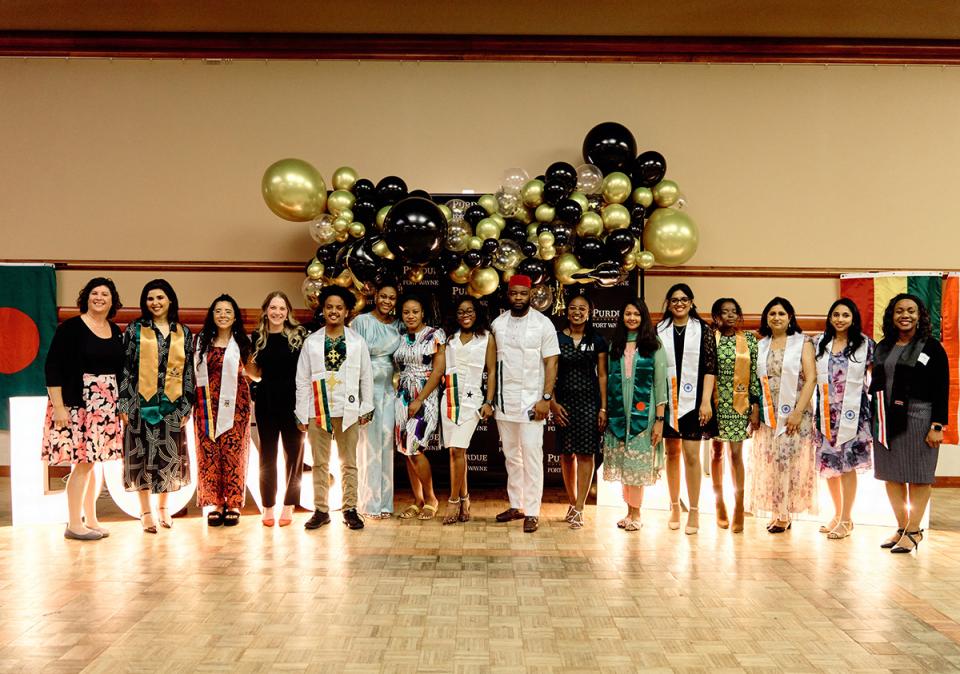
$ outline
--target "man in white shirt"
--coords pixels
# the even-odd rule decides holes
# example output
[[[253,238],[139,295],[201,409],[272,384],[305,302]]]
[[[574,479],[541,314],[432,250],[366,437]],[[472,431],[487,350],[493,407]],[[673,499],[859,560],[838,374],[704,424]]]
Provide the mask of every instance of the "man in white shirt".
[[[508,474],[507,490],[511,507],[496,516],[497,522],[507,522],[524,518],[524,533],[534,533],[538,527],[543,488],[543,426],[548,414],[555,384],[560,350],[555,328],[549,319],[538,311],[530,309],[531,278],[523,275],[513,275],[509,282],[507,296],[510,309],[492,322],[492,329],[497,343],[497,396],[495,402],[496,418]]]

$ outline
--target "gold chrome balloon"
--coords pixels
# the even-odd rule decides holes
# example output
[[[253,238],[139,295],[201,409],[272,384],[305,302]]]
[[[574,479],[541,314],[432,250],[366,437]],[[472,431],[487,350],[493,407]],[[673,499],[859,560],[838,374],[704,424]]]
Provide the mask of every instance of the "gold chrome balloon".
[[[495,239],[499,238],[500,228],[495,220],[491,218],[484,218],[477,223],[475,232],[477,237],[482,241],[492,238]]]
[[[580,205],[583,212],[587,212],[589,207],[589,201],[586,196],[586,195],[581,192],[576,192],[576,191],[571,194],[569,198],[576,202]]]
[[[482,248],[483,240],[477,236],[472,236],[468,239],[467,248],[469,250],[479,250]]]
[[[539,248],[538,257],[544,261],[548,261],[553,259],[557,256],[557,251],[555,247],[551,245],[552,246],[543,246]]]
[[[351,209],[355,201],[355,196],[350,192],[343,190],[336,190],[330,194],[327,200],[327,208],[329,212],[335,216],[340,216],[343,211],[347,209]]]
[[[332,176],[331,183],[335,190],[351,190],[359,178],[357,171],[349,166],[343,166],[335,170]]]
[[[590,211],[584,212],[576,228],[576,232],[577,236],[586,237],[597,237],[601,236],[604,230],[604,224],[602,216],[598,213]]]
[[[299,159],[287,158],[275,162],[266,169],[261,182],[261,191],[263,199],[270,210],[280,217],[290,221],[303,222],[315,219],[323,212],[327,199],[325,183],[318,170],[309,163]]]
[[[534,218],[532,213],[529,209],[524,207],[525,208],[518,208],[514,215],[514,219],[524,224],[528,224],[532,222]]]
[[[622,265],[623,269],[627,271],[631,271],[636,268],[637,264],[637,257],[634,253],[630,253],[624,257]]]
[[[498,211],[499,205],[496,197],[492,194],[484,194],[478,199],[477,203],[481,206],[491,215]]]
[[[480,296],[484,296],[489,295],[495,292],[499,286],[500,278],[496,270],[490,267],[478,267],[471,272],[469,283],[470,289]]]
[[[348,270],[343,270],[338,276],[333,279],[333,283],[338,286],[345,288],[349,288],[353,285],[354,279],[352,273]]]
[[[614,204],[619,204],[624,202],[630,195],[632,187],[630,179],[627,175],[621,172],[612,172],[604,178],[602,186],[602,196],[607,203]]]
[[[641,205],[647,208],[652,204],[654,199],[652,190],[648,187],[637,187],[632,194],[632,199],[633,203]]]
[[[379,229],[382,230],[385,220],[392,206],[383,206],[378,212],[376,216],[376,224]]]
[[[414,283],[418,283],[423,280],[425,273],[425,268],[421,266],[416,266],[410,268],[406,275],[406,279],[410,282]]]
[[[554,274],[557,280],[564,285],[569,285],[576,282],[572,275],[581,271],[581,266],[579,261],[573,253],[565,253],[557,257],[554,263]]]
[[[656,261],[654,254],[650,250],[645,250],[636,255],[637,265],[644,270],[648,270],[653,267]]]
[[[344,220],[348,223],[354,223],[354,215],[352,209],[346,208],[348,209],[343,209],[337,217]]]
[[[521,195],[524,205],[530,208],[535,208],[543,203],[543,194],[544,182],[540,180],[535,179],[527,182],[521,189]]]
[[[349,225],[351,224],[342,218],[338,217],[333,220],[332,226],[334,230],[337,234],[341,234],[348,231]]]
[[[325,269],[323,264],[314,258],[308,266],[306,271],[309,278],[313,280],[320,280],[324,273]]]
[[[656,184],[652,189],[653,198],[657,205],[662,208],[672,206],[676,203],[679,193],[679,189],[677,183],[671,180],[664,180]]]
[[[343,243],[347,241],[349,238],[349,231],[342,231],[344,232],[338,234],[336,238],[337,242]]]
[[[361,223],[355,222],[350,225],[348,230],[350,235],[355,238],[362,238],[366,233],[365,226]]]
[[[449,274],[450,279],[455,283],[461,285],[467,283],[469,280],[472,269],[462,261],[460,265]]]
[[[538,242],[541,247],[549,247],[554,245],[555,241],[555,237],[553,233],[549,231],[544,231],[538,235]]]
[[[372,252],[376,255],[380,257],[386,257],[391,253],[389,249],[385,240],[381,239],[373,244],[372,248]]]
[[[498,228],[502,231],[506,227],[506,222],[505,217],[498,213],[492,213],[488,218],[492,220],[497,223]]]
[[[644,247],[655,256],[657,263],[667,266],[677,266],[686,262],[695,254],[698,244],[698,229],[695,223],[685,212],[669,208],[660,208],[655,211],[644,227],[643,236]]]
[[[616,203],[614,204],[609,204],[602,209],[602,219],[604,227],[608,231],[630,227],[630,214],[627,208],[621,204]]]
[[[538,236],[537,231],[539,226],[538,223],[532,223],[527,226],[527,237],[528,241],[536,242]]]
[[[447,222],[450,222],[453,216],[453,212],[449,207],[444,204],[439,204],[438,207],[443,214]]]
[[[552,222],[555,218],[555,208],[545,203],[544,203],[536,208],[535,215],[537,221],[542,222]]]

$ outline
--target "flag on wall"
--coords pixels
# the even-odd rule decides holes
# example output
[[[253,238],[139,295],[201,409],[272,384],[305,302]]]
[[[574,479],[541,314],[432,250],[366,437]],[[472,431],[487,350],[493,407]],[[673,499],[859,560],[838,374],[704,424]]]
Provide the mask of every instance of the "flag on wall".
[[[951,271],[945,278],[943,284],[941,309],[942,343],[947,355],[950,365],[949,413],[947,426],[944,431],[944,443],[953,445],[960,444],[960,430],[958,426],[960,402],[960,274]]]
[[[941,336],[941,313],[943,277],[942,272],[882,272],[863,274],[841,274],[841,296],[852,299],[857,305],[861,314],[864,334],[879,342],[883,335],[882,324],[884,311],[890,300],[899,293],[911,293],[921,298],[930,313],[933,334],[939,340]]]
[[[57,326],[56,283],[54,267],[46,264],[30,265],[0,265],[0,430],[9,430],[9,398],[15,396],[33,396],[46,394],[44,368],[46,354]]]

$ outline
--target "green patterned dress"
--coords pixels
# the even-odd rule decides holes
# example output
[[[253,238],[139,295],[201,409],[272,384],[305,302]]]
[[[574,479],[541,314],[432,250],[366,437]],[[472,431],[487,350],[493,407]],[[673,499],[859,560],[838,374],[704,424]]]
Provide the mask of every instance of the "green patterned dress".
[[[714,404],[714,418],[710,430],[713,437],[719,440],[737,442],[744,441],[748,436],[750,408],[742,415],[733,408],[734,386],[734,370],[736,358],[736,335],[726,336],[720,335],[717,345],[717,394]],[[748,395],[750,407],[760,401],[760,388],[757,373],[758,343],[755,335],[751,332],[745,333],[750,356],[750,371]]]

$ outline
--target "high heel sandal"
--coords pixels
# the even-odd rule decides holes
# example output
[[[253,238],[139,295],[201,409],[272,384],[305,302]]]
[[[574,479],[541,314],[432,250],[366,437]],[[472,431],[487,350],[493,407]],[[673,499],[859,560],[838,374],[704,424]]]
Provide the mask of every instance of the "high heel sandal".
[[[883,549],[891,549],[896,546],[900,539],[905,533],[905,529],[899,527],[895,536],[888,539],[879,546]]]
[[[460,513],[461,499],[457,498],[456,500],[448,499],[448,505],[447,510],[442,521],[442,525],[450,525],[458,522]]]
[[[584,525],[582,511],[574,510],[574,513],[570,520],[570,524],[569,525],[571,529],[581,529]]]
[[[779,534],[791,529],[792,527],[792,521],[788,520],[785,521],[785,524],[779,524],[785,520],[776,519],[768,529],[767,529],[769,533],[774,534]]]
[[[163,528],[170,529],[172,528],[172,518],[164,518],[161,513],[159,520],[160,524]],[[165,507],[158,507],[158,512],[163,513],[164,511],[168,511],[168,507],[164,506]]]
[[[699,508],[694,506],[690,506],[688,513],[688,523],[684,530],[686,535],[692,535],[698,533],[699,527]],[[690,515],[696,511],[698,521],[697,525],[689,525]]]
[[[564,521],[570,523],[572,520],[573,516],[576,511],[575,507],[572,505],[568,505],[568,508],[564,517]]]
[[[465,494],[460,497],[460,509],[458,517],[458,520],[463,523],[470,521],[471,517],[470,508],[471,504],[469,494]]]
[[[732,533],[742,533],[744,529],[744,508],[742,504],[743,503],[735,505],[733,519],[731,529]]]
[[[143,519],[147,516],[153,517],[152,511],[145,511],[147,512],[142,512],[140,516],[142,528],[145,533],[156,534],[158,531],[156,525],[146,526]]]
[[[680,511],[681,513],[680,501],[671,503],[670,519],[668,521],[668,528],[671,530],[678,530],[680,527]],[[674,513],[676,513],[676,521],[674,521]]]
[[[278,521],[278,525],[281,527],[289,526],[293,520],[293,506],[284,506],[281,511],[281,515]],[[287,512],[289,507],[289,513]]]
[[[898,554],[909,553],[914,551],[918,551],[919,544],[923,539],[923,530],[911,531],[913,532],[904,531],[903,536],[907,538],[913,545],[913,547],[905,547],[898,544],[890,550],[891,553]]]
[[[819,533],[828,534],[836,528],[840,522],[840,517],[835,517],[827,524],[819,526]]]

